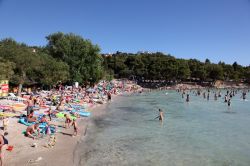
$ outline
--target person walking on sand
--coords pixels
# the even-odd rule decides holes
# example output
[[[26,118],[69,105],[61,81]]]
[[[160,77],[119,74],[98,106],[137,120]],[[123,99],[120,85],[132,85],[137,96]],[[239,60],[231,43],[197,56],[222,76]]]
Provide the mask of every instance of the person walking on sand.
[[[76,119],[73,119],[72,125],[74,129],[74,132],[72,136],[77,136],[78,134],[78,126],[76,122]]]
[[[8,134],[5,132],[4,135],[0,135],[0,166],[3,166],[4,164],[3,160],[4,158],[3,153],[3,149],[4,145],[8,145],[8,140],[4,137]]]

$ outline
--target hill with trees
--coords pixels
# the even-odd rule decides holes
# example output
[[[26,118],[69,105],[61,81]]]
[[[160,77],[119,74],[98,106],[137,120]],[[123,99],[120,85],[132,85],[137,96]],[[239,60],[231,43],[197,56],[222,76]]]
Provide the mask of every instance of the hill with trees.
[[[36,84],[42,87],[46,86],[51,87],[59,82],[70,84],[74,82],[78,82],[82,85],[92,85],[102,79],[123,78],[135,79],[139,81],[150,80],[178,81],[193,80],[203,81],[226,80],[244,81],[246,82],[250,80],[250,66],[241,66],[236,62],[231,65],[220,62],[217,64],[211,63],[208,59],[204,62],[194,59],[185,60],[176,58],[170,54],[166,55],[160,52],[152,53],[139,53],[135,54],[118,52],[114,54],[105,55],[101,55],[99,46],[92,43],[92,42],[72,33],[65,34],[61,32],[57,32],[46,36],[47,42],[45,47],[33,46],[29,46],[23,43],[19,43],[10,38],[0,40],[0,79],[9,79],[12,86],[17,86],[18,84],[20,91],[23,85],[29,85]]]
[[[172,56],[170,54],[166,55],[160,52],[152,53],[140,53],[136,54],[116,52],[115,54],[103,55],[104,61],[104,68],[111,73],[117,78],[126,78],[133,77],[139,80],[155,80],[178,81],[193,80],[206,81],[210,81],[221,80],[228,81],[232,80],[237,81],[241,81],[245,82],[250,80],[250,66],[245,67],[240,65],[235,62],[231,65],[223,62],[219,62],[218,64],[212,63],[207,58],[204,63],[196,59],[191,59],[187,60],[183,59],[179,59]]]

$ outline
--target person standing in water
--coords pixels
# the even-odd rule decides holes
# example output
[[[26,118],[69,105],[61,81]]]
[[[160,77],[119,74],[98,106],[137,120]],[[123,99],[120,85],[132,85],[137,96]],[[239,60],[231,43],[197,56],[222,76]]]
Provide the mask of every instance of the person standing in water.
[[[159,110],[159,121],[163,121],[164,117],[163,112],[160,108]]]
[[[164,118],[164,115],[162,110],[160,108],[159,110],[159,117],[158,115],[155,119],[159,118],[159,122],[160,120],[162,122]]]
[[[182,98],[184,98],[185,92],[183,90],[182,94]]]
[[[246,100],[246,93],[245,90],[242,94],[243,100]]]
[[[214,96],[214,100],[217,100],[217,93],[215,92]]]
[[[186,102],[189,102],[190,101],[189,94],[187,94]]]
[[[224,100],[225,103],[228,102],[228,96],[226,94]]]
[[[218,97],[221,97],[221,91],[219,91]]]
[[[231,106],[231,99],[228,99],[228,106]]]

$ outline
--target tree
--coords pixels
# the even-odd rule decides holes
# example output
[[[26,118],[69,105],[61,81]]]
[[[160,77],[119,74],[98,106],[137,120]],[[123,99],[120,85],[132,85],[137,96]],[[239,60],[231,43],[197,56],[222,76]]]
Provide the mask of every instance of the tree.
[[[5,39],[0,42],[0,55],[2,58],[12,62],[16,64],[14,69],[15,75],[13,76],[11,81],[15,83],[19,84],[19,89],[18,94],[20,97],[21,93],[22,87],[24,83],[29,83],[30,81],[28,76],[27,78],[27,73],[31,70],[33,70],[39,66],[40,60],[38,56],[27,46],[23,44],[18,43],[12,39]]]
[[[1,58],[0,59],[0,79],[3,80],[10,80],[14,74],[14,72],[15,64],[12,62],[4,60]]]
[[[214,64],[208,64],[207,66],[206,64],[206,69],[208,74],[208,78],[215,80],[222,80],[223,78],[223,68],[221,66]]]
[[[188,65],[185,61],[181,61],[179,62],[178,73],[178,78],[182,79],[180,80],[186,79],[190,77],[190,73],[191,73]]]
[[[97,45],[93,45],[90,40],[86,40],[79,36],[71,33],[65,34],[59,32],[50,35],[46,37],[48,41],[47,48],[50,54],[55,58],[61,60],[66,63],[69,67],[70,79],[71,83],[76,81],[81,83],[88,82],[94,83],[101,79],[103,75],[103,65],[102,67],[103,59],[99,53],[101,49]]]
[[[39,82],[46,85],[53,85],[59,82],[64,82],[68,80],[69,78],[69,66],[65,63],[61,61],[58,61],[50,56],[44,53],[39,53],[39,57],[40,55],[42,58],[42,64],[39,70],[40,74],[40,80]]]
[[[237,62],[234,62],[232,66],[233,66],[234,71],[237,71],[238,66]]]
[[[211,64],[211,61],[208,59],[206,59],[205,62],[205,64]]]

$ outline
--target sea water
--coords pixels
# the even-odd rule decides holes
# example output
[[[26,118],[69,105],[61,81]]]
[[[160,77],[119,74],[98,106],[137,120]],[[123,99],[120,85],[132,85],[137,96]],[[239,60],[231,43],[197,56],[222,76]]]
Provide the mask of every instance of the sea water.
[[[182,98],[180,94],[173,91],[162,91],[160,92],[145,93],[135,95],[118,97],[116,101],[108,104],[105,109],[106,115],[92,120],[94,125],[90,125],[83,142],[78,145],[77,152],[78,159],[75,164],[85,166],[102,166],[106,165],[115,166],[131,165],[144,166],[250,166],[250,102],[241,100],[240,94],[233,97],[230,108],[220,97],[216,102],[213,98],[213,93],[210,93],[210,100],[205,99],[201,96],[196,96],[190,93],[190,102],[188,103]],[[165,119],[161,124],[157,118],[159,108],[164,110]]]

